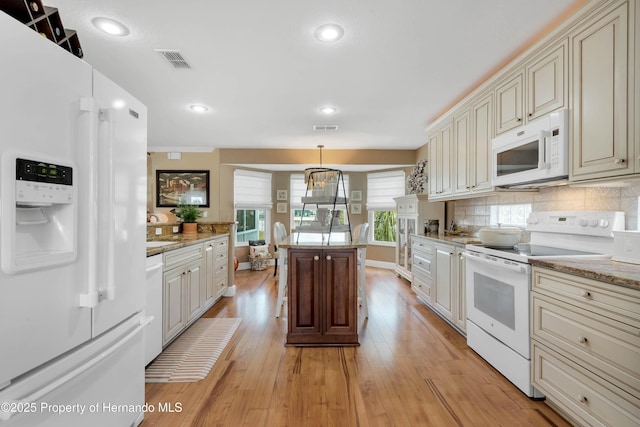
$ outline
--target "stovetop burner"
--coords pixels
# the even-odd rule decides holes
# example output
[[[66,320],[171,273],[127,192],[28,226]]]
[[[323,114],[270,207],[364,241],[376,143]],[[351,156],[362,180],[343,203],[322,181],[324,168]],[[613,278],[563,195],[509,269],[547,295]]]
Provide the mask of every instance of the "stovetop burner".
[[[588,255],[597,255],[597,253],[591,252],[573,250],[554,247],[537,245],[523,243],[521,244],[517,244],[513,247],[494,247],[486,245],[480,245],[486,248],[508,253],[510,253],[530,257],[555,256],[562,256],[575,255],[579,256]]]

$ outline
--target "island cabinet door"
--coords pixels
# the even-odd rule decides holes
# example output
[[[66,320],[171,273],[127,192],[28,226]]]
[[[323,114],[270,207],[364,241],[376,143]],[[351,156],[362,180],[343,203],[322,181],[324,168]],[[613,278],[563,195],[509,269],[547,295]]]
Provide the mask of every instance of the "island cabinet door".
[[[357,333],[357,323],[356,316],[357,312],[356,257],[356,249],[336,251],[324,251],[323,255],[324,259],[324,298],[325,303],[324,310],[324,334],[330,336],[338,342],[347,341],[353,341]]]
[[[288,277],[288,306],[289,310],[288,321],[289,325],[288,342],[304,342],[322,334],[320,288],[323,265],[322,250],[289,250]]]

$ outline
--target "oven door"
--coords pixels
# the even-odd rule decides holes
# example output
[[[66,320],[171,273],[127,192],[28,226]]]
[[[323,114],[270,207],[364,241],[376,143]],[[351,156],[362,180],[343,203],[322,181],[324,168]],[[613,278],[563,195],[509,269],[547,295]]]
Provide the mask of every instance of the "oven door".
[[[516,262],[479,253],[466,251],[464,254],[466,263],[467,319],[527,359],[530,353],[529,332],[529,294],[531,269],[529,264]]]

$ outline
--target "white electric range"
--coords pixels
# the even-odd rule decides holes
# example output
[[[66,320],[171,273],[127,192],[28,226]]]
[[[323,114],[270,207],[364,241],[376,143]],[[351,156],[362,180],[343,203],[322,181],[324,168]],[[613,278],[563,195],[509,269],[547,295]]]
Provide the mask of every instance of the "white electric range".
[[[544,397],[530,385],[530,356],[529,301],[531,286],[531,259],[567,259],[610,258],[613,251],[613,231],[625,230],[624,212],[594,211],[564,211],[559,212],[534,212],[528,217],[526,230],[530,233],[530,243],[518,244],[513,247],[499,248],[473,244],[467,245],[464,254],[466,262],[467,330],[467,344],[529,397]]]

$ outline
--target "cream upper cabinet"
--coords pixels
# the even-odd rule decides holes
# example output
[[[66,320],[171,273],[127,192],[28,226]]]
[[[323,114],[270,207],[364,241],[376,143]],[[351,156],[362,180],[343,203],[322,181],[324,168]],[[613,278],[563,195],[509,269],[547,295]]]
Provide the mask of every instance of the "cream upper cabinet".
[[[451,171],[452,151],[453,125],[451,121],[447,121],[445,124],[439,127],[432,133],[428,136],[429,150],[429,198],[434,199],[443,198],[449,196],[453,193],[452,177]]]
[[[454,196],[471,195],[494,190],[491,184],[491,140],[493,136],[493,92],[481,97],[468,108],[463,110],[454,117],[454,127],[453,148],[455,153],[453,157]]]
[[[580,180],[629,174],[633,173],[636,161],[634,157],[633,124],[637,117],[633,117],[633,105],[629,100],[634,98],[629,86],[629,75],[633,76],[634,42],[629,29],[629,8],[635,6],[625,2],[607,14],[599,14],[579,26],[571,36],[573,65],[572,80],[572,134],[570,180]]]
[[[568,78],[568,67],[566,67],[568,52],[568,42],[565,38],[558,46],[554,46],[548,51],[544,52],[530,61],[526,67],[526,86],[527,90],[526,107],[526,116],[527,122],[550,113],[555,110],[565,107],[566,103],[568,86],[567,82]]]
[[[454,196],[474,195],[478,193],[492,191],[491,180],[491,140],[493,136],[493,92],[481,97],[468,108],[464,108],[454,116],[453,131],[453,147],[454,153],[453,158]]]
[[[523,71],[518,71],[517,73],[510,75],[500,84],[495,88],[496,106],[496,135],[520,126],[523,122]]]
[[[469,168],[474,162],[473,156],[470,150],[470,111],[465,109],[454,117],[453,133],[453,141],[452,145],[454,153],[453,159],[454,195],[462,195],[471,193],[471,180]]]
[[[565,38],[528,60],[523,68],[519,68],[510,74],[497,85],[495,91],[496,107],[495,112],[496,134],[502,133],[547,114],[555,110],[565,107],[567,102],[567,88],[568,70],[566,66],[568,54],[568,42]]]

